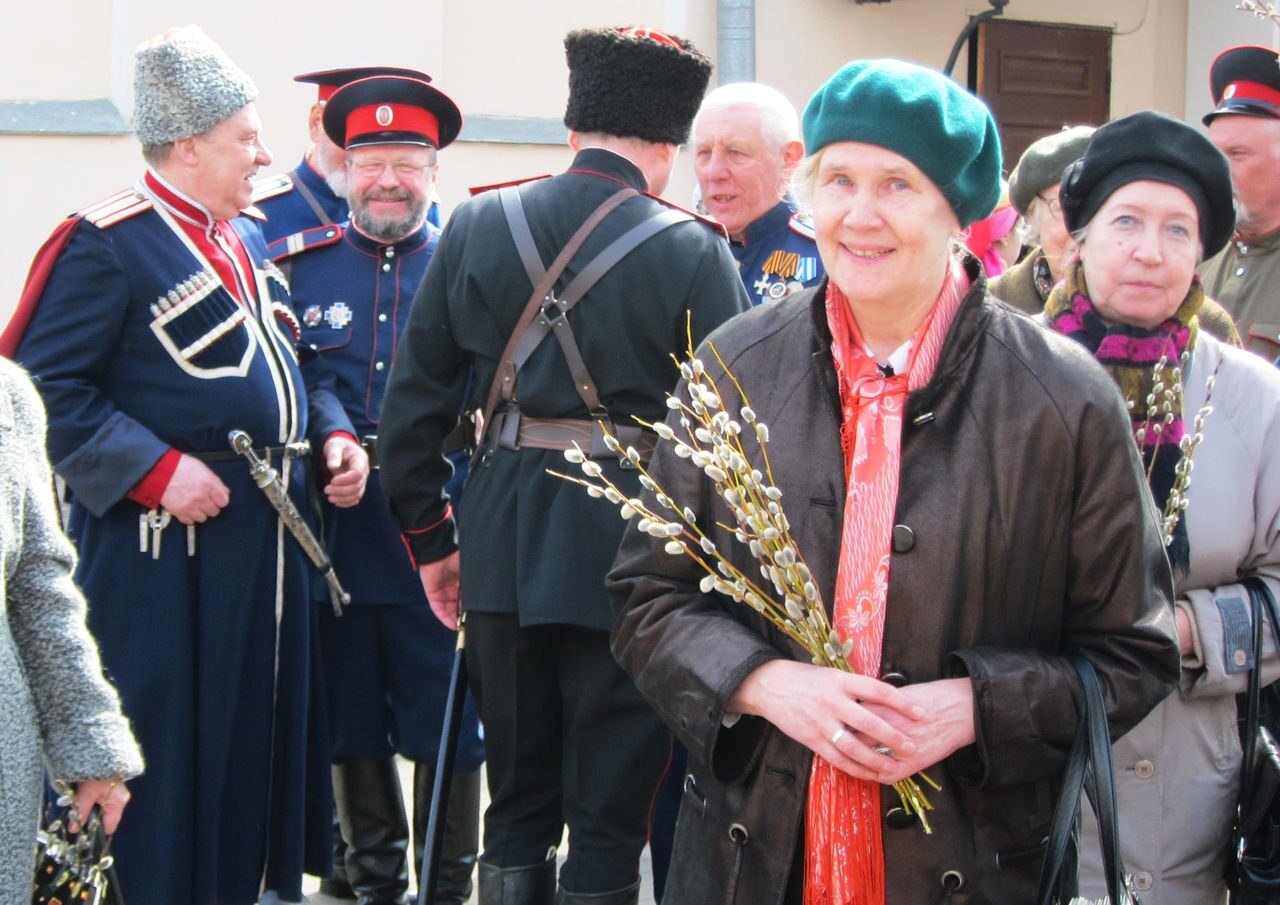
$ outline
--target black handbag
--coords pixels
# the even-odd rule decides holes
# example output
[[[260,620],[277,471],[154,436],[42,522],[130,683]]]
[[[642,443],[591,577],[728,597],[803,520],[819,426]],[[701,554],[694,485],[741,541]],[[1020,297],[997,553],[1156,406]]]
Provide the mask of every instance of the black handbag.
[[[1242,738],[1244,758],[1236,818],[1230,839],[1230,850],[1226,871],[1231,905],[1269,905],[1280,902],[1280,750],[1276,745],[1280,732],[1280,692],[1275,685],[1261,688],[1261,668],[1265,622],[1269,623],[1273,639],[1280,650],[1280,612],[1271,591],[1259,577],[1249,577],[1243,582],[1251,601],[1254,659],[1244,706],[1245,712]]]
[[[1111,905],[1141,905],[1129,886],[1121,854],[1108,722],[1099,679],[1092,664],[1083,655],[1071,654],[1070,660],[1078,675],[1083,693],[1082,716],[1068,756],[1061,790],[1055,809],[1037,896],[1037,905],[1068,905],[1068,891],[1074,884],[1078,861],[1078,814],[1082,790],[1086,791],[1097,818],[1109,899]]]
[[[100,809],[95,805],[76,833],[69,827],[79,819],[72,810],[70,793],[61,789],[56,808],[49,811],[44,828],[37,832],[37,857],[31,897],[32,905],[125,905],[113,866],[114,860],[109,851],[111,838],[103,829]]]

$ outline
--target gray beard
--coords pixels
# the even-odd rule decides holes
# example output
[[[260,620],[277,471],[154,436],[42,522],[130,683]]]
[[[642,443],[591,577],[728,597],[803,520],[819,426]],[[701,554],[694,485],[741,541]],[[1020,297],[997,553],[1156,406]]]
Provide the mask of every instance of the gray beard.
[[[422,196],[418,203],[413,204],[403,217],[392,220],[380,220],[373,217],[365,207],[352,211],[352,219],[357,228],[365,235],[379,242],[392,243],[400,241],[418,230],[425,221],[426,197]]]
[[[348,181],[346,171],[342,168],[338,168],[325,177],[325,182],[333,193],[338,197],[343,199],[347,198],[348,188]]]

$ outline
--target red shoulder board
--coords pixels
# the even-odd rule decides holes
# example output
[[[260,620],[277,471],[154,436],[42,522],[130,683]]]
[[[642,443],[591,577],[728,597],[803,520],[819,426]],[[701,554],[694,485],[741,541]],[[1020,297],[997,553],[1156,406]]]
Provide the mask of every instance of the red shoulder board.
[[[330,245],[339,241],[344,233],[342,227],[336,224],[329,224],[316,227],[277,239],[268,245],[269,260],[276,262],[286,259],[309,249]]]
[[[488,185],[473,187],[469,189],[470,196],[474,196],[492,190],[518,185],[551,177],[551,174],[543,174],[541,175]]]
[[[153,206],[152,199],[137,192],[132,187],[118,192],[99,202],[89,206],[78,212],[78,216],[100,229],[105,229],[123,220],[149,209]]]
[[[682,207],[658,195],[648,192],[643,192],[645,196],[657,201],[668,207],[688,215],[693,219],[710,227],[718,233],[727,241],[728,233],[724,226],[719,222]]]

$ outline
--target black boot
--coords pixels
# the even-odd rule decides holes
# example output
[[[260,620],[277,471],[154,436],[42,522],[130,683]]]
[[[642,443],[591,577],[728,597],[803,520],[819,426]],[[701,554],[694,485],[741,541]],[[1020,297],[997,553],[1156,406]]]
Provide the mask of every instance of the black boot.
[[[551,849],[546,860],[537,864],[511,868],[502,868],[486,863],[482,858],[479,862],[478,880],[479,892],[478,905],[554,905],[556,882],[556,853]]]
[[[453,774],[448,792],[447,811],[434,900],[437,905],[465,905],[473,891],[472,876],[479,849],[479,813],[481,772],[479,768],[469,772]],[[416,762],[414,776],[414,862],[420,884],[423,856],[434,781],[434,765]]]
[[[556,892],[555,905],[638,905],[640,884],[638,880],[624,888],[602,893],[575,893],[567,891],[562,887]]]
[[[357,897],[347,880],[345,862],[346,845],[342,837],[340,823],[335,809],[333,816],[332,832],[333,836],[333,869],[329,876],[321,880],[319,887],[319,892],[327,897],[340,899],[353,900]]]
[[[403,905],[408,886],[407,853],[409,842],[409,832],[394,758],[380,759],[353,759],[333,765],[332,772],[335,802],[343,836],[347,846],[345,861],[348,881],[358,898],[358,905]]]

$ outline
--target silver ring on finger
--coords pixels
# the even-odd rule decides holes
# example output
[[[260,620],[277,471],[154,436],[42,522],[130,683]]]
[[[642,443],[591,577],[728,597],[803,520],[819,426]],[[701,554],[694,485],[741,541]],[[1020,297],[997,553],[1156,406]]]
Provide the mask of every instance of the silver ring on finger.
[[[894,759],[895,755],[893,751],[889,746],[881,744],[876,746],[873,750],[876,754],[886,757],[890,759]]]
[[[840,739],[846,735],[848,730],[847,726],[841,725],[832,736],[830,740],[833,746],[838,745]]]

